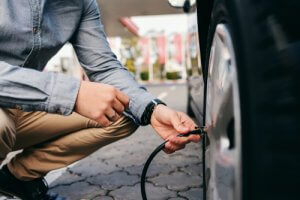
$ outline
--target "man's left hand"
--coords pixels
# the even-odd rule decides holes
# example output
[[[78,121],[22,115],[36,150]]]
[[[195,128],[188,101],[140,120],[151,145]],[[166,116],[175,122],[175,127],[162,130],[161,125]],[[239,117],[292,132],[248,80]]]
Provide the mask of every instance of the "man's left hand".
[[[165,140],[170,140],[166,143],[164,151],[169,154],[184,148],[186,143],[193,142],[199,142],[201,138],[199,135],[191,135],[187,137],[177,137],[178,134],[185,134],[195,129],[196,125],[193,120],[184,113],[172,110],[166,106],[159,104],[155,108],[151,117],[151,125],[161,137]]]

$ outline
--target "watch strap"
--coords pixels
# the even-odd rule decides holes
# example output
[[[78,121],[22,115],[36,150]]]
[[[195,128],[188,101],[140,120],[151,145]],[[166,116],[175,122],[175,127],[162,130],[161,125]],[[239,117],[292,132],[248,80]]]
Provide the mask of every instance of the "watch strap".
[[[151,117],[155,107],[160,104],[162,104],[166,106],[166,104],[162,101],[159,99],[153,99],[146,107],[144,112],[141,118],[141,125],[145,125],[143,126],[150,124]]]

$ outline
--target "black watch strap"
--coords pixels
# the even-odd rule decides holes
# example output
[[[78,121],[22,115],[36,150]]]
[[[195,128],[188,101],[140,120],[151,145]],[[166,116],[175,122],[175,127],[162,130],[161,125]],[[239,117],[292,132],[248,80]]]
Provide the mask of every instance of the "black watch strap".
[[[166,105],[165,103],[158,99],[153,99],[146,107],[144,112],[141,118],[141,125],[146,125],[150,124],[151,116],[154,110],[155,106],[161,104]]]

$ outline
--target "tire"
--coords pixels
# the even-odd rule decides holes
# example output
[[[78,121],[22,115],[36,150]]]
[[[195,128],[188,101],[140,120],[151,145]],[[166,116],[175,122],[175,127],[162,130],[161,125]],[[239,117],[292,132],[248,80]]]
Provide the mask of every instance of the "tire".
[[[206,125],[212,125],[208,135],[212,145],[217,142],[215,137],[209,134],[214,134],[218,131],[229,133],[234,132],[234,136],[227,136],[234,147],[240,145],[239,159],[240,164],[235,166],[235,179],[232,187],[233,192],[226,195],[233,195],[219,199],[266,200],[299,199],[298,187],[300,183],[299,171],[300,167],[300,149],[298,145],[300,137],[300,93],[298,88],[300,84],[300,31],[296,28],[299,17],[300,4],[298,0],[283,1],[275,0],[271,1],[255,0],[215,0],[208,36],[208,44],[205,71],[206,97],[210,94],[209,66],[213,41],[218,25],[224,25],[230,34],[236,65],[236,73],[238,89],[238,106],[233,103],[233,107],[238,107],[240,118],[240,138],[238,138],[235,131],[228,125],[226,130],[222,130],[209,122],[209,113],[212,109],[207,98],[205,100]],[[209,198],[213,198],[209,189],[207,191]],[[210,169],[210,173],[214,176],[214,171]],[[222,113],[224,117],[228,113]]]

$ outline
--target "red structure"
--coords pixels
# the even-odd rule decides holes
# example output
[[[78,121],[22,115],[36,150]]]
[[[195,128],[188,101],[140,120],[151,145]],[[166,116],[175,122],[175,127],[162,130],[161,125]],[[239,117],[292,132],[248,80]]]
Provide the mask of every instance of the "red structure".
[[[122,25],[127,28],[130,32],[136,36],[139,36],[139,29],[133,22],[129,17],[121,17],[120,20],[119,20]]]

